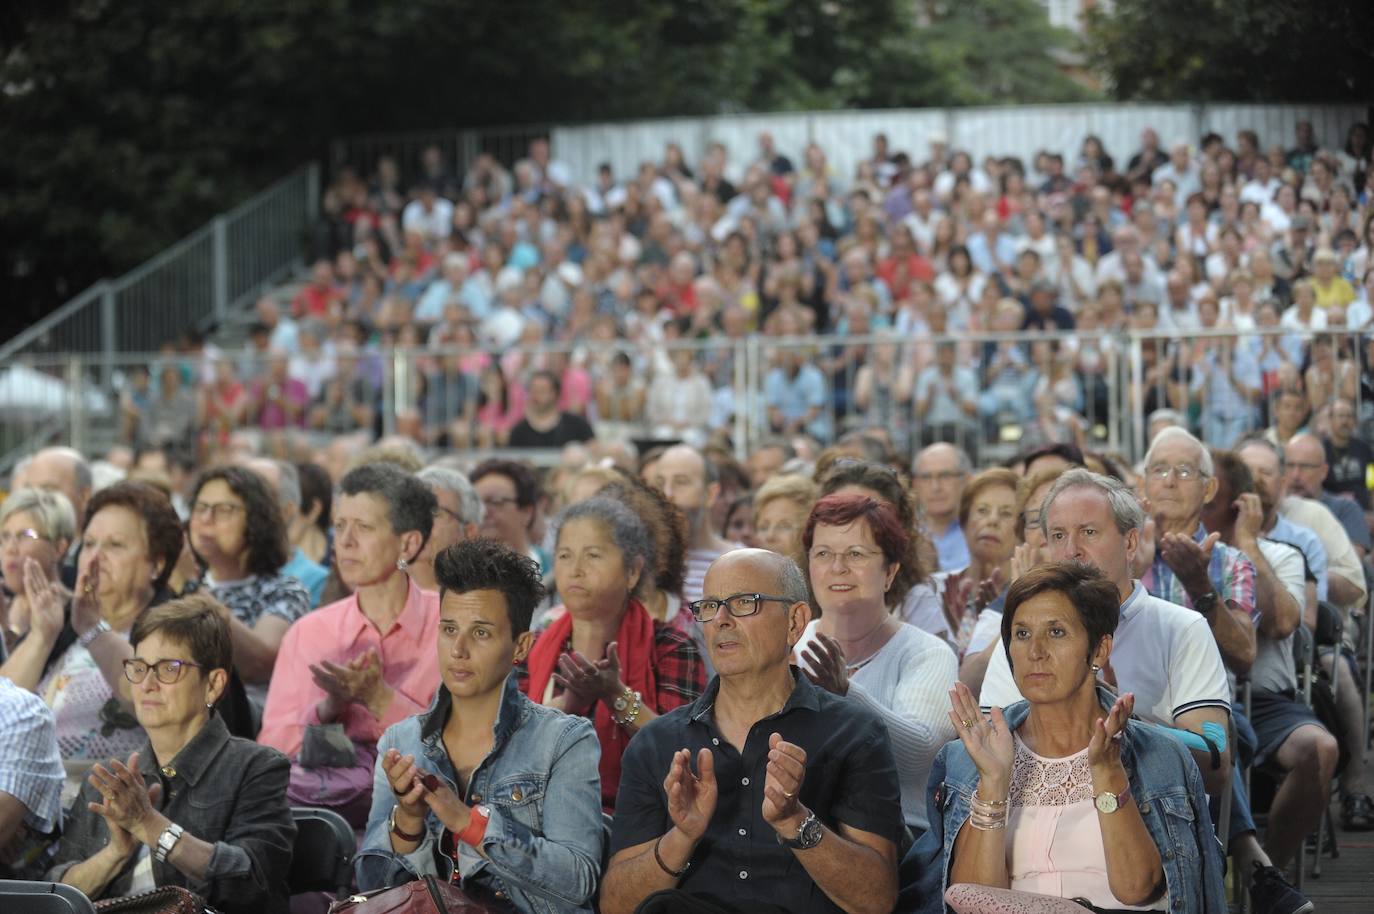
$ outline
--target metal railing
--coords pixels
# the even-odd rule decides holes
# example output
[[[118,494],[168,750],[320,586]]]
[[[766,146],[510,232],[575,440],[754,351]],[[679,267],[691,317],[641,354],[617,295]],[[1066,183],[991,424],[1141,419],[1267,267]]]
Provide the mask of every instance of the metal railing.
[[[115,353],[154,351],[189,330],[226,317],[233,309],[244,305],[301,266],[311,230],[319,216],[319,166],[313,162],[282,179],[233,210],[218,217],[141,266],[116,279],[100,281],[0,347],[0,365],[23,359],[71,353],[102,356],[102,364],[113,364]]]
[[[428,147],[439,148],[443,168],[458,181],[481,153],[489,154],[507,168],[526,155],[531,140],[549,138],[551,127],[541,124],[512,126],[462,129],[455,128],[401,133],[368,134],[337,138],[330,144],[330,172],[335,175],[342,167],[352,167],[365,179],[374,173],[381,157],[392,158],[398,169],[403,192],[423,175],[421,157]]]
[[[763,440],[780,434],[811,433],[824,444],[860,428],[884,428],[896,452],[908,456],[935,439],[959,442],[986,464],[1039,444],[1068,440],[1133,461],[1145,450],[1148,412],[1169,406],[1218,446],[1230,446],[1226,436],[1259,426],[1265,414],[1265,393],[1283,378],[1291,382],[1312,363],[1311,384],[1355,400],[1363,428],[1374,428],[1374,403],[1362,398],[1361,336],[1354,332],[1311,334],[1276,328],[1254,332],[1194,331],[1185,339],[1162,333],[1018,333],[899,338],[893,335],[717,339],[657,343],[555,344],[490,351],[475,349],[400,349],[336,356],[332,376],[301,358],[278,368],[282,376],[309,380],[297,385],[274,379],[272,358],[228,353],[218,363],[181,355],[69,356],[14,367],[0,379],[4,395],[26,418],[13,434],[29,445],[61,440],[98,454],[115,442],[195,444],[204,460],[225,446],[309,453],[343,433],[400,434],[441,450],[466,452],[507,447],[509,426],[521,417],[534,372],[553,369],[601,438],[650,440],[680,438],[702,442],[722,432],[741,457]],[[196,402],[193,415],[164,428],[155,400],[163,371],[172,371]],[[1228,359],[1254,364],[1234,372],[1250,389],[1246,395],[1217,394]],[[220,402],[208,402],[215,372],[223,372]],[[1329,353],[1304,351],[1314,338],[1333,343]],[[944,350],[954,354],[950,371],[940,368]],[[1262,346],[1264,337],[1274,337],[1284,350]]]

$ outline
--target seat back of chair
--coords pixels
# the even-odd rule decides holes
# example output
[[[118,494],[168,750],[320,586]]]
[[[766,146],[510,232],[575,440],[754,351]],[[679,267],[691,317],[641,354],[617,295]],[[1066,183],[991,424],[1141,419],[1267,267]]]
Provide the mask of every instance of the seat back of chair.
[[[0,880],[0,895],[7,896],[0,903],[0,910],[8,914],[94,914],[95,908],[91,900],[83,893],[74,887],[59,883],[12,880]]]
[[[320,808],[292,807],[292,813],[297,829],[289,878],[289,884],[292,895],[313,891],[322,891],[343,895],[348,893],[353,880],[352,863],[356,848],[356,836],[352,828],[344,818],[334,811]]]

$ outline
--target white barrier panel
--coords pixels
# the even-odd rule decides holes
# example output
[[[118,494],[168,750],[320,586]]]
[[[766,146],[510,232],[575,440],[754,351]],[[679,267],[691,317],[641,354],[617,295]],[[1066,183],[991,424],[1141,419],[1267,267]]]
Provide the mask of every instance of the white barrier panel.
[[[820,143],[837,175],[847,183],[859,161],[871,155],[873,134],[887,133],[892,152],[905,151],[919,162],[928,157],[930,140],[937,132],[978,159],[987,155],[1019,157],[1028,164],[1040,148],[1063,153],[1070,168],[1085,135],[1096,134],[1121,168],[1138,148],[1142,128],[1154,127],[1165,147],[1177,139],[1196,145],[1204,133],[1215,130],[1232,146],[1239,129],[1255,129],[1264,148],[1276,143],[1291,148],[1298,120],[1312,121],[1318,143],[1328,149],[1342,149],[1349,126],[1366,118],[1368,110],[1358,105],[1148,104],[1082,104],[950,109],[906,109],[725,115],[713,117],[667,119],[554,128],[550,133],[554,156],[570,165],[577,181],[592,183],[598,164],[609,161],[621,181],[632,176],[642,161],[661,162],[667,142],[681,144],[689,166],[696,167],[711,141],[725,142],[736,173],[757,157],[757,135],[765,129],[773,134],[777,149],[799,165],[808,140]]]

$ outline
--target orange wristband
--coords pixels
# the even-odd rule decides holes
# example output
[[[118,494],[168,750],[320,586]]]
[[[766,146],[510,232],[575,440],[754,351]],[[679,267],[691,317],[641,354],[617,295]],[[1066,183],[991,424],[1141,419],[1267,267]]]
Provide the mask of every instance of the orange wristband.
[[[470,821],[463,831],[455,836],[457,840],[472,847],[477,847],[484,836],[489,820],[490,811],[485,805],[477,805],[470,808]]]

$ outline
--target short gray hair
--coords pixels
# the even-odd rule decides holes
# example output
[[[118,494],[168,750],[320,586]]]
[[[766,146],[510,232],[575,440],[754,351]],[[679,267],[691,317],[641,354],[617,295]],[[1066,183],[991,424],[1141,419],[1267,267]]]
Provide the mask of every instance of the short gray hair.
[[[300,508],[302,497],[299,472],[293,463],[278,459],[273,459],[272,463],[276,466],[279,474],[279,480],[277,491],[279,501],[285,504],[290,504]]]
[[[642,564],[636,591],[643,591],[653,579],[656,567],[655,542],[642,518],[622,501],[608,496],[599,495],[570,506],[563,511],[555,521],[553,542],[557,544],[566,525],[577,520],[595,520],[606,528],[614,545],[619,549],[626,567],[633,565],[638,559]]]
[[[778,583],[779,591],[777,595],[786,598],[791,605],[800,602],[810,602],[810,591],[804,574],[796,562],[790,556],[780,555],[780,561],[778,569]]]
[[[1214,464],[1208,448],[1203,445],[1201,441],[1185,429],[1177,426],[1172,426],[1162,430],[1151,443],[1144,460],[1144,465],[1147,471],[1153,462],[1153,456],[1158,448],[1164,443],[1177,438],[1183,439],[1192,444],[1199,451],[1198,468],[1202,475],[1209,478],[1214,477]]]
[[[29,513],[34,519],[40,533],[51,540],[65,540],[69,543],[76,537],[76,518],[74,509],[66,495],[61,492],[30,487],[24,487],[11,492],[0,507],[0,525],[19,512]]]
[[[440,465],[430,465],[418,472],[415,476],[431,488],[445,491],[458,496],[460,506],[458,512],[460,523],[480,524],[484,517],[484,505],[466,475],[459,470]]]
[[[1063,473],[1054,483],[1041,505],[1040,522],[1042,532],[1048,541],[1049,529],[1049,512],[1054,500],[1065,491],[1072,488],[1091,488],[1101,492],[1108,500],[1118,531],[1123,535],[1134,529],[1139,530],[1143,528],[1146,519],[1144,510],[1134,492],[1122,481],[1081,468],[1074,468]]]

